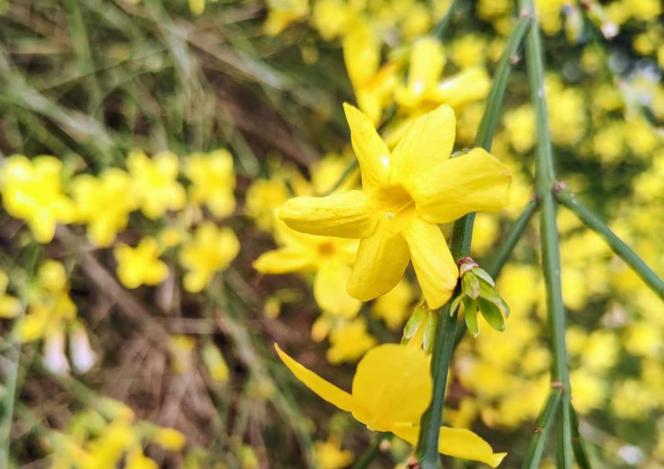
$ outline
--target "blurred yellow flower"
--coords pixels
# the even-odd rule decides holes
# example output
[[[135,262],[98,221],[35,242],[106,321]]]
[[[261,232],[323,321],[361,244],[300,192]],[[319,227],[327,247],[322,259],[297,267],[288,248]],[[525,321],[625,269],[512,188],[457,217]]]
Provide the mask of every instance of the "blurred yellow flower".
[[[76,222],[87,223],[87,233],[90,240],[96,245],[102,247],[107,247],[114,241],[117,233],[126,227],[130,213],[138,206],[132,196],[131,191],[132,183],[128,173],[115,167],[104,170],[98,178],[87,174],[77,176],[71,183],[71,189],[76,209]]]
[[[370,350],[358,364],[352,385],[352,394],[337,387],[295,361],[275,344],[275,348],[280,358],[295,376],[299,380],[322,398],[344,411],[352,413],[353,417],[374,431],[390,432],[412,444],[416,444],[420,430],[419,425],[420,418],[430,403],[432,392],[432,381],[430,373],[429,357],[420,348],[394,344],[384,344]],[[442,426],[438,448],[441,453],[455,457],[483,462],[493,467],[497,466],[507,453],[494,453],[488,443],[469,430]]]
[[[300,233],[288,227],[282,221],[276,220],[276,238],[282,247],[265,253],[255,260],[253,265],[256,270],[265,274],[280,274],[298,272],[314,272],[313,293],[317,303],[323,311],[336,316],[351,317],[355,316],[361,307],[361,302],[349,295],[345,290],[345,284],[350,276],[351,270],[350,266],[356,254],[358,245],[357,241],[340,238],[321,236],[316,236]]]
[[[393,331],[397,331],[401,327],[412,311],[411,307],[415,297],[415,291],[408,281],[404,278],[390,291],[376,299],[372,305],[372,311],[375,316],[384,320],[388,328]]]
[[[455,136],[455,120],[453,110],[444,105],[418,118],[410,127],[391,154],[368,118],[353,106],[344,105],[350,128],[353,147],[360,166],[363,190],[344,191],[325,197],[300,197],[289,200],[280,210],[280,217],[293,229],[310,234],[361,239],[358,254],[347,288],[351,296],[364,301],[368,301],[388,292],[398,283],[411,259],[425,298],[430,308],[437,308],[449,299],[457,282],[458,270],[444,237],[437,224],[451,222],[469,212],[485,210],[499,210],[506,205],[510,176],[506,167],[485,151],[478,148],[456,158],[450,158]]]
[[[376,345],[376,339],[368,333],[366,321],[361,316],[350,321],[343,321],[333,329],[330,335],[330,340],[331,346],[328,350],[326,355],[327,359],[330,363],[336,364],[344,362],[355,362],[359,359],[370,349]]]
[[[0,319],[13,318],[20,314],[22,307],[19,299],[11,295],[7,294],[7,289],[9,282],[9,278],[4,270],[0,270]]]
[[[53,156],[40,156],[31,160],[22,155],[13,155],[4,161],[0,177],[0,192],[2,196],[3,205],[8,214],[26,222],[37,242],[48,243],[53,239],[57,222],[70,222],[74,215],[74,208],[71,200],[64,195],[61,185],[62,163]]]
[[[220,350],[212,342],[208,342],[203,346],[202,353],[202,358],[212,379],[220,383],[224,383],[228,381],[229,375],[229,370],[225,360]]]
[[[205,204],[213,215],[220,218],[230,215],[235,208],[235,200],[233,192],[235,185],[235,176],[233,170],[233,158],[229,152],[223,149],[211,152],[207,154],[197,153],[188,156],[185,161],[185,171],[192,184],[189,190],[190,201],[196,204]]]
[[[199,292],[205,288],[217,272],[226,269],[239,252],[240,244],[234,232],[229,228],[218,228],[214,223],[207,221],[200,225],[195,232],[193,238],[182,246],[179,257],[180,264],[189,271],[183,277],[183,285],[189,292]]]
[[[177,182],[179,162],[177,155],[170,152],[164,152],[157,154],[150,158],[141,150],[131,151],[127,158],[127,167],[132,178],[134,195],[142,212],[150,219],[156,219],[169,210],[178,210],[184,207],[186,200],[184,188]]]
[[[116,271],[119,279],[125,287],[132,289],[143,285],[156,285],[162,282],[168,276],[168,268],[166,264],[159,259],[160,253],[157,241],[153,237],[147,236],[142,238],[138,245],[133,248],[125,244],[120,244],[114,249],[114,253],[117,263],[117,267]]]
[[[309,0],[267,0],[268,15],[263,27],[265,34],[272,35],[276,35],[280,33],[292,23],[301,19],[309,14]]]
[[[313,450],[315,463],[317,469],[342,469],[350,464],[353,460],[353,455],[351,451],[347,450],[342,450],[340,442],[335,439],[331,438],[326,441],[315,441]]]

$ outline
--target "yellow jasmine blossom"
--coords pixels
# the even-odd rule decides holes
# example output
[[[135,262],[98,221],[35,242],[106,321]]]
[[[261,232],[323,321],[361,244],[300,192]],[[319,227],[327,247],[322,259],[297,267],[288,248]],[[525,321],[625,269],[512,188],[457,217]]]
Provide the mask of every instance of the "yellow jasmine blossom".
[[[235,233],[229,228],[218,228],[213,222],[205,222],[198,227],[192,240],[184,245],[180,252],[179,260],[183,267],[188,270],[183,279],[183,285],[189,292],[198,292],[205,288],[216,272],[226,269],[230,263],[238,254],[240,245]]]
[[[336,364],[344,362],[355,362],[365,354],[370,349],[376,345],[376,339],[368,333],[366,321],[361,316],[350,321],[344,321],[333,329],[330,335],[330,340],[331,346],[328,350],[326,356],[327,360],[332,364]]]
[[[184,207],[186,200],[184,188],[177,181],[179,160],[175,154],[168,152],[162,152],[150,159],[143,151],[132,151],[127,158],[127,166],[134,184],[135,195],[142,211],[148,218],[155,219],[161,216],[168,210],[178,210]]]
[[[318,441],[314,442],[314,461],[315,459],[317,469],[341,469],[349,465],[353,460],[353,455],[351,451],[347,450],[342,450],[340,442],[333,438],[331,438],[326,441]]]
[[[62,165],[59,160],[51,156],[40,156],[30,160],[22,155],[13,155],[5,161],[2,170],[0,182],[0,189],[4,207],[8,214],[26,222],[37,242],[48,243],[53,239],[57,222],[70,222],[74,214],[72,201],[63,194],[61,186],[61,175]]]
[[[202,349],[202,357],[205,364],[212,379],[218,382],[223,383],[227,382],[229,377],[229,370],[225,360],[220,350],[211,342],[207,342]]]
[[[300,233],[288,227],[282,221],[276,220],[276,236],[282,247],[262,254],[253,264],[254,268],[258,271],[265,274],[280,274],[296,272],[315,272],[313,291],[315,300],[322,310],[335,316],[352,317],[358,312],[362,303],[349,295],[345,290],[345,285],[351,273],[350,265],[356,255],[358,242],[346,239],[324,236],[316,236]]]
[[[374,28],[362,20],[354,23],[351,31],[344,37],[343,46],[344,61],[359,107],[369,118],[374,125],[378,124],[384,109],[391,101],[393,92],[397,83],[396,73],[399,65],[395,62],[390,62],[380,67],[380,53],[381,45]]]
[[[263,27],[265,34],[272,35],[276,35],[280,33],[292,23],[299,20],[309,14],[309,5],[308,0],[267,0],[268,12],[268,16]]]
[[[142,285],[156,285],[163,281],[168,275],[168,268],[166,264],[159,259],[160,252],[157,241],[152,237],[148,237],[143,238],[135,248],[133,248],[125,244],[121,244],[114,249],[114,253],[117,263],[117,274],[119,279],[123,285],[129,288],[136,288]]]
[[[411,306],[415,297],[414,289],[406,279],[402,279],[391,291],[380,297],[372,304],[372,311],[375,316],[383,319],[390,330],[396,331],[402,326],[406,319],[412,311]]]
[[[167,450],[178,451],[182,449],[186,442],[186,437],[179,431],[175,429],[166,427],[160,427],[155,432],[152,438],[152,441],[158,444]]]
[[[230,215],[235,208],[235,199],[233,193],[235,186],[235,176],[233,172],[233,158],[228,151],[222,149],[206,154],[196,153],[187,158],[185,164],[185,171],[192,184],[189,191],[190,200],[196,204],[205,204],[213,215],[220,218]]]
[[[344,108],[351,132],[352,143],[361,170],[362,190],[345,191],[325,197],[300,197],[289,200],[280,210],[280,217],[293,229],[310,234],[361,239],[357,257],[347,287],[348,293],[359,300],[368,301],[388,292],[398,283],[411,259],[426,301],[431,309],[439,307],[450,298],[457,281],[458,270],[444,237],[437,224],[449,223],[469,212],[499,210],[506,205],[510,178],[508,169],[483,149],[476,148],[457,158],[450,158],[455,136],[455,118],[451,107],[444,105],[416,119],[391,153],[367,117],[354,107],[346,104]]]
[[[76,209],[76,218],[78,222],[87,223],[87,235],[96,246],[107,247],[114,241],[117,233],[127,226],[129,214],[138,206],[131,194],[132,183],[129,174],[122,170],[115,168],[111,168],[103,171],[98,178],[87,174],[77,176],[72,182],[71,188]]]
[[[285,353],[275,343],[275,348],[280,358],[295,376],[299,380],[322,398],[342,410],[352,413],[353,417],[374,431],[390,432],[414,445],[417,441],[420,429],[419,424],[420,418],[430,403],[432,392],[432,381],[428,356],[419,348],[394,344],[384,344],[370,350],[359,363],[353,380],[351,393],[344,391],[303,366]],[[438,448],[441,453],[460,458],[481,461],[495,468],[507,453],[494,453],[489,444],[470,430],[442,426]]]
[[[425,37],[416,41],[410,55],[410,62],[407,81],[405,86],[399,86],[396,90],[396,99],[398,103],[408,109],[417,111],[428,110],[439,104],[447,104],[457,109],[473,101],[483,98],[488,91],[490,83],[486,71],[481,67],[470,67],[453,76],[441,81],[441,77],[446,60],[442,44],[436,39],[432,37]]]

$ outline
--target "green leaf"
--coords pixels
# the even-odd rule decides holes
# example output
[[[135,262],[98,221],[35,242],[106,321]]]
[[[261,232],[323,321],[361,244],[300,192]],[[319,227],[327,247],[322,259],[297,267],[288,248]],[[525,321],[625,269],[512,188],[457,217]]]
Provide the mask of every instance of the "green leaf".
[[[479,298],[478,302],[480,310],[485,319],[489,324],[493,328],[502,332],[505,328],[505,323],[504,318],[499,308],[492,302],[483,298]]]
[[[415,307],[411,316],[404,327],[403,332],[403,336],[402,340],[407,340],[413,337],[419,329],[422,323],[422,321],[426,319],[426,315],[430,310],[425,306],[424,301]]]
[[[477,277],[470,272],[469,272],[462,276],[462,290],[465,295],[476,300],[479,296],[480,292],[480,283]]]
[[[465,294],[461,293],[453,299],[450,304],[449,312],[450,316],[454,314],[455,312],[459,307],[462,299],[463,299]]]
[[[482,280],[491,286],[495,288],[495,282],[493,278],[486,271],[479,267],[476,267],[472,269],[473,274],[474,274]]]
[[[479,327],[477,319],[477,302],[469,298],[464,298],[464,318],[469,331],[470,331],[475,338],[479,335]]]

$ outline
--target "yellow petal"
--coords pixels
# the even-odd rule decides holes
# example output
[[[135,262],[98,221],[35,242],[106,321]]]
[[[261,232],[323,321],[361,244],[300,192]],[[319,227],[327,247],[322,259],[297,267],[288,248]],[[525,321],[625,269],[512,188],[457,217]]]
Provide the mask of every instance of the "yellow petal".
[[[470,430],[443,426],[440,428],[439,443],[439,452],[453,457],[482,462],[496,468],[508,453],[494,453],[490,445],[482,438]],[[413,445],[417,444],[420,429],[416,426],[398,426],[391,430],[395,435]]]
[[[387,180],[390,163],[390,154],[385,144],[368,117],[363,114],[360,110],[351,105],[344,103],[344,109],[351,133],[351,142],[360,167],[362,179],[362,185],[365,190],[373,190],[379,185]]]
[[[313,259],[306,251],[299,249],[285,247],[266,252],[253,262],[253,266],[257,271],[266,274],[280,274],[303,271],[312,267]]]
[[[339,388],[305,367],[283,352],[279,346],[275,343],[274,347],[279,357],[282,361],[296,377],[300,381],[311,390],[325,400],[340,409],[346,411],[353,411],[354,407],[353,400],[351,394]]]
[[[343,53],[345,66],[352,84],[356,90],[364,85],[371,79],[378,69],[380,62],[380,43],[373,30],[364,22],[360,22],[344,37],[343,44]]]
[[[410,92],[416,95],[435,85],[441,75],[445,62],[445,58],[442,45],[438,40],[432,37],[425,37],[416,42],[411,53],[408,77],[408,88]]]
[[[298,197],[288,200],[279,211],[279,216],[290,228],[310,234],[354,238],[362,238],[370,235],[375,229],[375,220],[370,207],[369,199],[362,191],[355,190],[335,193],[325,197]]]
[[[354,417],[364,423],[371,429],[378,431],[391,431],[391,427],[416,423],[429,405],[432,393],[432,382],[428,357],[422,349],[398,344],[385,344],[374,348],[367,352],[358,365],[352,386],[352,395],[357,409],[353,412]]]
[[[418,185],[410,188],[411,195],[415,201],[419,214],[430,223],[446,223],[451,222],[470,212],[481,211],[495,211],[504,208],[508,201],[508,191],[511,178],[509,169],[498,160],[481,148],[476,148],[464,155],[450,159],[430,169],[427,173],[422,175]]]
[[[438,226],[427,222],[418,217],[414,217],[408,228],[404,232],[404,236],[408,244],[412,261],[418,281],[421,287],[428,306],[432,309],[442,306],[450,297],[456,285],[458,277],[458,269],[443,235]]]
[[[368,301],[386,293],[392,289],[401,279],[409,261],[408,247],[401,233],[395,233],[383,226],[378,226],[372,236],[361,240],[357,256],[347,288],[349,295],[362,301]]]
[[[432,167],[447,160],[451,153],[455,138],[455,129],[456,125],[454,111],[448,105],[441,105],[436,109],[416,119],[403,134],[392,155],[392,166],[390,174],[390,182],[401,182],[407,190],[414,185],[419,184],[420,177],[430,171]]]
[[[445,103],[455,108],[461,107],[466,104],[483,98],[487,95],[490,85],[490,80],[484,68],[477,67],[468,69],[442,82],[428,94],[428,98],[435,102]]]
[[[359,311],[362,303],[348,294],[345,287],[351,272],[350,266],[335,260],[322,263],[316,275],[314,283],[314,296],[317,303],[324,312],[337,316],[342,316],[348,318],[354,317]]]

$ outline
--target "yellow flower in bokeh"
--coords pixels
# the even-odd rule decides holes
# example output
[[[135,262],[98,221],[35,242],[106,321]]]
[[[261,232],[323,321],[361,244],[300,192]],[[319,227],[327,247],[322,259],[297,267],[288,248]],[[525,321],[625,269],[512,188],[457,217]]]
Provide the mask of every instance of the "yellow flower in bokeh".
[[[372,311],[375,316],[383,319],[390,330],[397,331],[403,324],[412,311],[411,307],[415,297],[415,293],[413,288],[408,281],[404,278],[389,292],[375,300],[372,306]]]
[[[263,27],[265,34],[272,35],[276,35],[280,33],[292,23],[305,17],[309,12],[309,0],[267,0],[268,15]]]
[[[168,268],[166,264],[159,259],[160,253],[157,241],[152,237],[143,237],[136,247],[131,247],[125,244],[121,244],[114,249],[114,253],[117,263],[117,274],[122,284],[128,288],[136,288],[142,285],[156,285],[162,282],[168,276]]]
[[[189,190],[190,200],[196,204],[205,204],[213,215],[220,218],[230,215],[235,208],[235,200],[233,192],[235,185],[235,176],[233,172],[233,158],[229,152],[222,149],[206,154],[196,153],[188,156],[185,162],[185,171],[192,184]]]
[[[196,229],[193,239],[183,245],[180,252],[179,259],[182,266],[188,270],[183,279],[183,285],[189,292],[198,292],[207,286],[216,272],[225,270],[238,253],[240,248],[239,242],[234,232],[229,228],[218,228],[213,222],[205,222]]]
[[[114,241],[117,233],[126,227],[130,213],[136,208],[137,204],[131,194],[132,183],[128,173],[115,167],[104,170],[98,178],[87,174],[78,176],[71,182],[71,188],[76,209],[76,221],[87,224],[87,233],[90,240],[97,246],[107,247]]]
[[[276,237],[281,247],[263,254],[252,264],[256,270],[265,274],[281,274],[297,272],[315,272],[313,291],[317,303],[323,311],[336,316],[352,317],[360,310],[361,302],[349,296],[345,289],[345,285],[351,273],[350,265],[355,257],[358,245],[357,241],[333,237],[308,235],[291,229],[278,219],[276,225]]]
[[[22,155],[13,155],[4,162],[0,176],[0,185],[3,205],[9,215],[25,221],[32,232],[37,242],[48,243],[53,239],[57,222],[70,222],[74,215],[73,204],[62,192],[61,181],[62,163],[53,156],[40,156],[31,160]]]
[[[322,378],[297,362],[275,345],[279,357],[295,376],[299,380],[322,398],[344,411],[352,413],[353,417],[374,431],[390,432],[412,444],[416,444],[419,434],[419,424],[421,416],[429,405],[432,394],[432,380],[430,372],[429,358],[423,350],[415,347],[393,344],[384,344],[370,350],[358,364],[352,385],[352,392],[348,393]],[[504,457],[506,453],[494,453],[488,443],[469,430],[442,426],[438,448],[441,453],[455,457],[483,462],[493,467],[497,466]]]
[[[211,342],[207,342],[203,347],[201,352],[202,358],[210,375],[214,381],[221,383],[227,382],[229,377],[229,370],[225,360],[220,350]]]
[[[316,469],[341,469],[349,465],[353,460],[353,455],[351,451],[347,450],[342,450],[340,442],[335,439],[331,438],[326,441],[315,441],[313,450],[314,454],[314,458],[316,465]]]
[[[368,301],[388,292],[398,283],[411,259],[426,301],[431,309],[439,307],[449,299],[457,282],[458,270],[444,237],[437,224],[448,223],[470,212],[501,209],[506,205],[510,178],[508,169],[484,150],[476,148],[457,158],[450,158],[455,136],[455,120],[453,110],[445,105],[418,118],[409,128],[391,154],[368,118],[353,106],[344,105],[354,147],[361,171],[363,189],[336,193],[326,197],[300,197],[289,200],[280,210],[280,217],[293,229],[310,234],[361,239],[357,257],[347,287],[349,294],[357,299]]]
[[[142,151],[131,151],[127,159],[127,166],[133,182],[134,195],[143,213],[150,219],[155,219],[161,216],[168,210],[178,210],[184,207],[186,200],[184,188],[177,182],[179,162],[177,155],[169,152],[162,152],[150,158]]]
[[[363,21],[354,23],[351,31],[344,37],[343,46],[344,63],[356,97],[359,108],[364,112],[374,125],[378,124],[384,109],[391,101],[393,92],[397,82],[396,74],[398,66],[396,62],[390,62],[380,67],[380,51],[381,45],[374,27]]]
[[[330,363],[336,364],[344,362],[355,362],[359,359],[370,349],[376,345],[376,339],[368,333],[366,321],[361,316],[350,321],[343,321],[333,329],[330,335],[330,340],[331,346],[328,350],[326,355],[327,359]]]
[[[396,99],[399,104],[411,112],[420,113],[431,109],[440,104],[446,104],[456,109],[484,97],[488,91],[490,83],[486,71],[481,67],[470,67],[441,81],[441,77],[446,60],[442,44],[436,39],[432,37],[425,37],[416,41],[411,52],[406,86],[401,85],[396,90]]]

